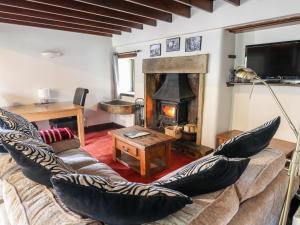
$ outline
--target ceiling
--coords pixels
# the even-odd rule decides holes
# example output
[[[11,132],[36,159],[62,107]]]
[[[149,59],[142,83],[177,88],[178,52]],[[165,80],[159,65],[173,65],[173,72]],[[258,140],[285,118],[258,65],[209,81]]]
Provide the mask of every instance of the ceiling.
[[[44,28],[60,30],[104,36],[112,37],[112,35],[120,35],[124,32],[131,32],[132,28],[139,29],[143,29],[143,25],[157,26],[157,20],[172,23],[172,19],[173,15],[177,15],[188,18],[191,18],[191,6],[208,12],[213,13],[213,0],[0,0],[0,23],[5,23]],[[223,0],[236,6],[240,6],[240,0]]]

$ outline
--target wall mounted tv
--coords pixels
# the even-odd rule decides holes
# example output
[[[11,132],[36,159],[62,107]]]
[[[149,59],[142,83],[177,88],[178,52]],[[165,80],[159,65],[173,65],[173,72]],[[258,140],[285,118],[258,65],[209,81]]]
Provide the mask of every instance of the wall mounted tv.
[[[246,46],[246,67],[253,69],[262,79],[267,79],[300,80],[300,40],[298,41],[294,41],[274,43],[254,45],[250,45]]]

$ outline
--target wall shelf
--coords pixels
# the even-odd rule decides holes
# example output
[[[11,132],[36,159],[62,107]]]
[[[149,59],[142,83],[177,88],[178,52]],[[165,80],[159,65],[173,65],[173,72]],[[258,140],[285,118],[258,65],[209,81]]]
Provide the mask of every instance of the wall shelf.
[[[300,84],[283,83],[282,83],[269,83],[270,86],[287,86],[296,87],[300,87]],[[252,85],[252,83],[248,82],[226,82],[227,87],[232,87],[236,85]],[[260,83],[256,83],[258,84],[254,84],[257,85],[263,85]]]

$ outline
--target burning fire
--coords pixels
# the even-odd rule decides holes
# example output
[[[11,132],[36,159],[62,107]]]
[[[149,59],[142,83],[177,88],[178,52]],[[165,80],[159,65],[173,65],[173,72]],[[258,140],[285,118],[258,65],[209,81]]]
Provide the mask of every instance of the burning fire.
[[[165,116],[173,118],[174,116],[175,118],[176,112],[176,107],[174,106],[167,105],[163,105],[162,108],[162,110]]]

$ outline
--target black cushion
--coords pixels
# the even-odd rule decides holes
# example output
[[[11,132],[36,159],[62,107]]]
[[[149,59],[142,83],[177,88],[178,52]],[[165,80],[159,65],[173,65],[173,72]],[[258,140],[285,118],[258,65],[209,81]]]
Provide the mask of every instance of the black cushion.
[[[252,130],[243,133],[227,141],[223,144],[218,147],[214,153],[214,155],[222,155],[228,157],[235,158],[250,157],[258,153],[262,150],[268,146],[271,140],[275,134],[280,124],[280,117],[276,117],[276,118]]]
[[[63,161],[57,157],[51,152],[52,148],[48,145],[28,137],[21,133],[16,131],[0,131],[0,138],[5,149],[9,152],[12,157],[21,168],[24,175],[28,178],[36,182],[44,185],[48,187],[52,187],[52,183],[50,181],[51,176],[55,174],[62,174],[71,172],[75,171],[65,165]]]
[[[86,175],[82,174],[69,174],[65,175],[56,175],[51,178],[54,188],[59,197],[67,207],[77,213],[106,223],[112,225],[130,225],[147,223],[161,219],[181,209],[187,204],[193,203],[190,198],[178,192],[164,188],[143,184],[127,182],[112,182],[99,176]]]
[[[167,176],[153,183],[153,185],[164,187],[178,191],[191,197],[198,195],[213,192],[225,188],[230,185],[235,183],[239,178],[247,167],[250,159],[246,158],[236,159],[230,159],[226,157],[222,156],[208,156],[197,160],[185,166],[170,176]]]

